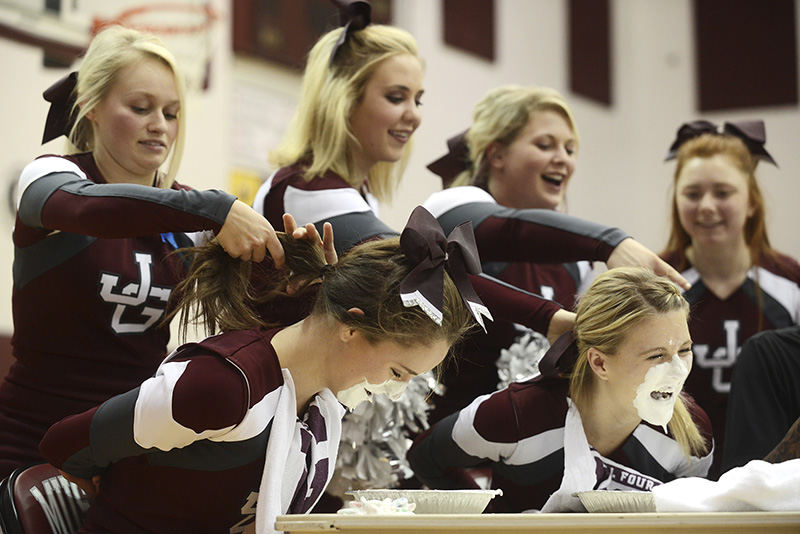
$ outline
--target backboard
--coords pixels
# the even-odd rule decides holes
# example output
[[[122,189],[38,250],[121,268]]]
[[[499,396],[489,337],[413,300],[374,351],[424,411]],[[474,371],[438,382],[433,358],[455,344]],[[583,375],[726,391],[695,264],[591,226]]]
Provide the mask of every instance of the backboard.
[[[0,38],[8,38],[26,44],[42,48],[45,53],[45,65],[68,67],[84,52],[92,36],[105,25],[118,24],[158,35],[175,56],[187,79],[189,89],[207,89],[213,48],[213,29],[219,17],[211,0],[173,0],[165,1],[143,0],[0,0]]]

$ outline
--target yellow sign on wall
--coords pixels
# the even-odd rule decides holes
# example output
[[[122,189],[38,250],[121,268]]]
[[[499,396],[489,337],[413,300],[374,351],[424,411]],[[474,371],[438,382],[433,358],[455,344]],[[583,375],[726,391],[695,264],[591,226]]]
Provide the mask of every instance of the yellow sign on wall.
[[[238,197],[238,199],[247,204],[251,205],[259,188],[264,181],[259,172],[240,168],[233,168],[229,174],[227,190],[230,193]]]

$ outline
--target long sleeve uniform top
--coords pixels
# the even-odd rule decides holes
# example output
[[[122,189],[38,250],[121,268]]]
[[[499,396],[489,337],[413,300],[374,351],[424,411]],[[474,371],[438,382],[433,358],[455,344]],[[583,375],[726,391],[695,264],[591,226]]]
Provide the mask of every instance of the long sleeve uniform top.
[[[426,206],[438,218],[447,234],[461,222],[472,221],[482,261],[570,261],[580,259],[607,259],[614,247],[627,236],[619,230],[589,223],[576,218],[544,210],[507,210],[493,202],[484,202],[483,209],[473,220],[454,213],[454,217],[439,217],[435,211]],[[376,201],[368,192],[355,189],[340,176],[330,171],[309,181],[304,178],[304,165],[298,164],[277,170],[260,188],[254,200],[254,208],[265,216],[276,229],[283,229],[282,213],[291,213],[299,224],[314,223],[321,233],[323,222],[330,222],[334,230],[335,247],[340,254],[362,241],[399,235],[378,218]],[[471,276],[472,282],[484,303],[496,317],[507,318],[541,332],[546,332],[552,315],[561,308],[558,304],[488,276]],[[489,217],[489,213],[498,213],[503,216]]]
[[[270,342],[277,330],[254,329],[228,332],[179,348],[160,366],[158,372],[139,387],[109,400],[100,406],[58,422],[47,433],[41,443],[42,454],[50,463],[73,475],[88,478],[99,473],[102,477],[101,488],[88,514],[83,532],[146,533],[225,533],[242,532],[254,522],[265,459],[282,390],[286,387],[278,358]],[[294,499],[283,513],[303,513],[310,509],[322,493],[326,480],[314,467],[311,453],[300,461],[310,463],[304,477],[283,482],[294,486]],[[310,451],[309,442],[320,437],[318,413],[309,408],[302,419],[297,417],[293,392],[290,408],[302,431],[301,449],[293,453],[300,455]],[[326,469],[329,460],[321,459]],[[278,474],[284,466],[276,466]]]
[[[560,487],[565,468],[565,427],[569,406],[566,379],[546,379],[512,384],[492,394],[479,397],[467,407],[445,418],[417,438],[408,453],[408,458],[416,476],[430,488],[449,489],[474,487],[474,482],[465,475],[464,468],[480,467],[492,469],[491,486],[503,490],[503,495],[492,500],[491,512],[510,513],[541,509],[550,496]],[[647,491],[655,485],[685,476],[705,476],[712,459],[711,452],[702,457],[685,457],[673,437],[664,431],[643,421],[617,449],[605,457],[593,450],[595,470],[593,487],[582,488],[586,490],[598,489]],[[694,403],[689,403],[689,410],[705,438],[711,444],[711,427],[705,412]]]
[[[36,448],[47,427],[65,416],[85,410],[121,392],[127,391],[151,376],[166,353],[170,329],[160,325],[171,291],[187,270],[180,255],[172,254],[177,247],[193,244],[188,232],[219,231],[236,197],[218,190],[198,191],[176,184],[170,190],[131,184],[108,184],[89,153],[69,156],[52,156],[36,159],[24,169],[20,178],[18,208],[13,234],[14,249],[12,306],[14,325],[12,342],[15,361],[0,389],[0,476],[6,475],[13,466],[41,461]]]
[[[616,245],[627,236],[619,230],[588,222],[549,210],[522,210],[503,207],[485,190],[472,186],[451,188],[432,194],[424,204],[448,229],[466,219],[473,222],[484,272],[516,287],[555,301],[568,310],[573,310],[578,291],[588,278],[590,267],[588,260],[606,261]],[[460,364],[444,369],[440,379],[445,387],[443,396],[435,398],[435,407],[428,416],[434,422],[464,407],[476,397],[496,391],[498,382],[496,362],[502,349],[508,348],[525,330],[513,316],[511,320],[497,320],[487,325],[487,336],[471,336],[459,350]]]

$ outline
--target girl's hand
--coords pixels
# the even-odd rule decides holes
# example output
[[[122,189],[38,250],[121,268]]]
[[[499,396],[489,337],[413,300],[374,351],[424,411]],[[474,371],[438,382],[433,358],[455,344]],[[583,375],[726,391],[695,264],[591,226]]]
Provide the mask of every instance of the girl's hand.
[[[561,335],[574,327],[576,314],[566,310],[563,309],[559,310],[552,316],[547,330],[546,337],[551,344],[555,342]]]
[[[331,265],[336,264],[338,260],[338,256],[334,247],[333,231],[332,226],[328,221],[323,224],[323,237],[320,237],[315,225],[310,222],[303,227],[298,227],[296,222],[291,214],[285,213],[283,219],[285,231],[296,239],[304,239],[317,244],[323,248],[326,262]]]
[[[637,241],[632,238],[627,238],[620,242],[612,252],[606,263],[609,268],[625,266],[642,266],[649,269],[658,275],[666,277],[678,285],[684,290],[688,290],[691,286],[687,280],[678,272],[654,253]]]
[[[285,261],[284,251],[271,224],[265,218],[243,202],[236,200],[233,204],[220,231],[216,237],[223,248],[231,257],[237,258],[247,261],[262,262],[266,256],[266,252],[268,249],[276,267],[282,267]]]

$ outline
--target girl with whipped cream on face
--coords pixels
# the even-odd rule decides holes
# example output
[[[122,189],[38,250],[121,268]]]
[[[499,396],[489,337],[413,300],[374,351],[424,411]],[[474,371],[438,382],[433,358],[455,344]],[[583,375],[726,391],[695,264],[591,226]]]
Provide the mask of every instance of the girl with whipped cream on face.
[[[574,331],[558,340],[540,363],[542,375],[475,400],[470,406],[443,420],[417,439],[408,455],[417,476],[431,488],[464,488],[463,468],[481,466],[492,468],[491,487],[503,489],[504,495],[493,500],[492,512],[551,511],[583,511],[582,505],[572,493],[597,489],[646,491],[659,484],[684,476],[705,476],[712,461],[711,427],[705,412],[681,391],[692,364],[692,344],[687,325],[689,306],[675,285],[641,268],[614,268],[599,276],[579,300]]]
[[[181,346],[164,361],[155,375],[137,388],[84,413],[63,420],[49,429],[40,447],[43,456],[92,494],[97,493],[84,526],[90,531],[209,532],[255,531],[274,532],[274,519],[279,514],[309,512],[330,482],[341,435],[341,420],[346,411],[380,393],[397,399],[410,379],[441,364],[452,346],[481,317],[471,310],[486,311],[473,291],[466,274],[481,271],[469,224],[446,236],[432,215],[418,207],[400,238],[374,241],[353,247],[337,263],[329,224],[321,241],[312,224],[300,229],[313,238],[299,241],[279,232],[287,263],[281,270],[231,259],[216,242],[198,249],[188,277],[177,289],[184,324],[197,316],[222,334]],[[295,324],[278,328],[267,326],[257,308],[270,302],[309,298],[314,301],[311,313]],[[264,281],[257,289],[252,281]],[[287,228],[294,224],[287,215]]]

